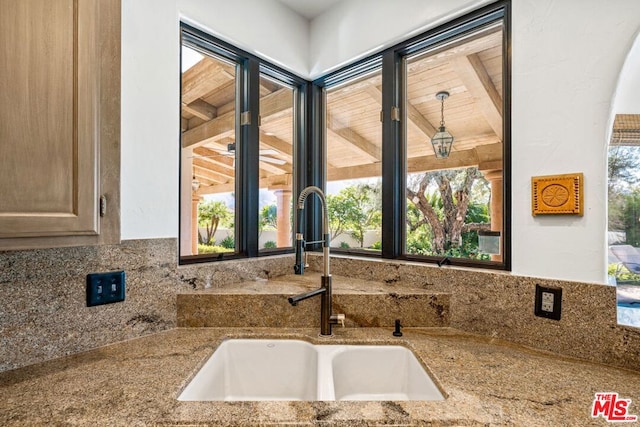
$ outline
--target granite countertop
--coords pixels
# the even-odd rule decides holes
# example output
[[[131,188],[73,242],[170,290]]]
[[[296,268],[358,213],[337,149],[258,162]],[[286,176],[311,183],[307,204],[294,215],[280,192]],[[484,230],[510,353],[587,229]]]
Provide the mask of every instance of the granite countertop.
[[[640,372],[628,371],[537,351],[500,340],[469,334],[450,328],[405,328],[403,338],[394,338],[388,328],[337,328],[335,338],[319,339],[317,329],[179,328],[0,374],[0,425],[271,425],[275,424],[352,426],[388,424],[399,425],[472,426],[572,426],[609,425],[603,418],[591,419],[591,409],[595,392],[612,391],[631,401],[629,413],[640,415]],[[426,365],[447,395],[444,401],[321,402],[285,401],[251,402],[178,402],[177,395],[222,340],[231,337],[297,338],[317,343],[400,343],[412,349]]]

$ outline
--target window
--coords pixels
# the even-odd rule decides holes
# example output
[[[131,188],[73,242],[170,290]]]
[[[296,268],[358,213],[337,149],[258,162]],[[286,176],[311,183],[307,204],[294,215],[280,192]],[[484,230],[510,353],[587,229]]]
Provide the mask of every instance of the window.
[[[326,194],[330,220],[329,227],[332,246],[343,249],[354,249],[358,251],[381,252],[382,198],[382,170],[381,166],[382,154],[382,130],[380,120],[380,112],[382,100],[381,86],[382,82],[381,68],[378,66],[364,75],[349,79],[344,83],[327,89],[325,99],[326,109],[325,116],[326,154],[325,158],[327,179]]]
[[[510,269],[510,157],[510,92],[509,1],[492,4],[311,82],[301,80],[249,54],[183,24],[183,53],[182,104],[180,253],[182,262],[258,256],[292,251],[294,213],[292,205],[301,189],[312,184],[326,190],[332,246],[336,251],[390,259],[403,259],[503,269]],[[299,229],[313,250],[320,246],[320,204],[313,198],[300,218]],[[436,155],[431,141],[442,126],[453,135],[453,145],[447,155]],[[447,97],[437,97],[438,92],[447,92]]]
[[[403,259],[503,269],[510,269],[509,202],[509,170],[510,102],[508,8],[509,2],[489,6],[314,81],[324,89],[324,165],[333,245],[353,253],[355,245],[359,254],[392,259]],[[442,128],[453,135],[453,145],[447,155],[436,154],[431,140]]]
[[[640,327],[640,310],[638,303],[640,296],[637,290],[640,283],[640,199],[640,176],[637,171],[640,166],[640,114],[616,114],[608,153],[608,242],[609,246],[608,261],[609,284],[616,285],[617,297],[617,316],[619,324]]]
[[[502,262],[503,208],[504,151],[503,96],[503,35],[502,23],[489,23],[478,29],[406,56],[406,97],[405,101],[406,119],[406,222],[407,226],[405,248],[406,254],[488,261]],[[454,137],[449,153],[441,153],[431,142],[434,135],[443,129]],[[483,239],[494,240],[493,245],[483,245]]]
[[[306,82],[183,23],[182,28],[181,128],[180,233],[180,262],[185,263],[258,256],[262,253],[280,253],[292,250],[291,200],[296,184],[294,160],[296,149],[304,130],[303,117],[299,112],[304,100]]]
[[[260,148],[259,155],[260,177],[259,230],[260,234],[259,245],[261,249],[287,248],[293,246],[292,241],[293,235],[292,220],[293,172],[295,124],[293,107],[295,96],[294,89],[262,72],[260,78]]]
[[[234,237],[235,233],[236,131],[236,69],[240,66],[215,54],[183,45],[182,52],[181,129],[182,133],[181,168],[182,172],[181,187],[181,228],[180,251],[181,256],[204,254],[234,253],[236,249]]]

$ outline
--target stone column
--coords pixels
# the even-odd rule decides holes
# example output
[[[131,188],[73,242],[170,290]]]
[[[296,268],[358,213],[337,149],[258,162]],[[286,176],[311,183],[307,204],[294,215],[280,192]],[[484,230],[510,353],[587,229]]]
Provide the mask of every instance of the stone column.
[[[493,169],[491,170],[481,170],[484,176],[490,184],[491,193],[490,200],[491,231],[500,231],[500,243],[501,253],[498,255],[492,255],[491,257],[492,261],[502,262],[503,258],[502,254],[504,249],[503,220],[503,169]]]
[[[197,241],[196,244],[196,252],[193,252],[192,236],[192,222],[194,206],[192,200],[194,196],[192,187],[193,173],[193,165],[192,163],[193,149],[182,149],[181,162],[180,197],[180,246],[180,256],[185,256],[197,254]],[[197,209],[197,204],[194,205]]]
[[[277,202],[277,248],[292,246],[291,217],[291,204],[292,192],[290,188],[283,189],[276,189],[274,192],[276,196]]]
[[[198,253],[198,205],[201,199],[202,198],[194,193],[193,192],[191,202],[191,234],[190,232],[191,239],[191,251],[193,255],[199,254]]]

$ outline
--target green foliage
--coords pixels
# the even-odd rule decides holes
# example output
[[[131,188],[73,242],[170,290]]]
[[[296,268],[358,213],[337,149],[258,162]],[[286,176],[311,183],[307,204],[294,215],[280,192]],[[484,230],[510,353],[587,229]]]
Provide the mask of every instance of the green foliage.
[[[640,176],[637,172],[640,167],[640,148],[635,146],[611,146],[608,151],[608,230],[613,231],[624,230],[628,232],[630,229],[633,241],[637,241],[637,228],[638,222],[633,223],[632,219],[633,215],[632,211],[637,207],[637,198],[638,184],[640,180]]]
[[[234,248],[235,250],[235,240],[233,236],[226,236],[220,243],[220,245],[225,248],[233,250]]]
[[[406,252],[410,254],[425,255],[433,255],[431,248],[431,242],[430,231],[429,227],[425,225],[417,229],[413,232],[407,235]]]
[[[373,243],[370,248],[376,250],[380,250],[382,249],[382,245],[381,241],[377,241]]]
[[[407,240],[406,247],[407,253],[437,256],[446,256],[476,259],[490,259],[490,255],[478,253],[478,230],[487,227],[490,222],[489,208],[490,190],[489,185],[475,167],[457,170],[437,171],[409,176],[407,191],[408,198],[406,219],[407,223]]]
[[[266,241],[264,244],[264,248],[268,249],[272,249],[277,248],[277,243],[273,241],[269,240],[271,241]]]
[[[206,229],[206,236],[202,236],[198,232],[198,238],[199,242],[210,246],[213,242],[213,238],[220,224],[225,225],[232,220],[233,216],[224,202],[209,200],[210,201],[201,202],[198,206],[198,226]]]
[[[233,252],[233,250],[220,246],[211,245],[199,244],[198,245],[198,254],[224,253]]]
[[[341,241],[339,247],[343,249],[349,249],[350,247],[350,246],[347,242]]]
[[[608,154],[608,180],[609,192],[624,192],[625,188],[638,184],[640,177],[636,172],[640,166],[640,149],[635,146],[623,146],[617,145],[609,147]]]
[[[640,188],[636,187],[629,195],[624,196],[623,218],[625,233],[626,231],[626,243],[636,247],[640,247]]]
[[[615,276],[617,284],[618,283],[624,282],[629,283],[640,283],[640,275],[631,272],[625,267],[622,264],[612,263],[608,265],[607,271],[609,276]]]
[[[264,206],[260,212],[259,227],[260,231],[269,229],[274,230],[272,229],[277,229],[277,206],[274,204]]]
[[[362,249],[365,235],[368,230],[377,229],[381,228],[381,182],[373,185],[364,183],[360,183],[343,188],[337,195],[327,195],[327,207],[329,214],[330,222],[329,226],[332,240],[344,232],[346,232],[359,243]]]

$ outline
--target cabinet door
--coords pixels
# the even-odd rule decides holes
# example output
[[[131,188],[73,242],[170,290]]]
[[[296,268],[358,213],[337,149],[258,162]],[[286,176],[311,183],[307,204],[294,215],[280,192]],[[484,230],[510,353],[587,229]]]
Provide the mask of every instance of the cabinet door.
[[[103,124],[103,83],[106,77],[100,73],[117,72],[117,99],[119,105],[119,52],[103,52],[106,23],[100,19],[117,19],[117,39],[119,44],[119,17],[109,11],[119,10],[119,6],[109,9],[104,6],[114,1],[87,0],[0,0],[0,92],[3,98],[0,107],[0,238],[37,238],[45,236],[98,236],[100,232],[99,201],[101,187],[100,170],[101,136],[114,134],[113,129],[100,129],[106,124],[115,124],[109,117]],[[110,59],[117,55],[117,70],[102,67],[105,53]],[[74,244],[68,238],[63,245]],[[79,244],[92,241],[79,239]]]

